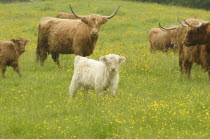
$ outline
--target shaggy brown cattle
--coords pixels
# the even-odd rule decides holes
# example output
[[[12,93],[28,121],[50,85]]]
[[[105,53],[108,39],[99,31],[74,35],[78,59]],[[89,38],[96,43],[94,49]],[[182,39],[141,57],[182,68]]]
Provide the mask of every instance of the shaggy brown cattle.
[[[207,51],[206,50],[206,45],[194,45],[194,44],[190,47],[187,46],[183,43],[185,39],[185,37],[189,28],[189,27],[186,23],[178,21],[182,24],[175,30],[177,31],[176,36],[176,40],[177,46],[179,50],[179,62],[180,70],[182,74],[185,72],[187,76],[188,79],[190,79],[190,73],[193,63],[196,63],[201,65],[204,67],[206,67],[204,63],[205,63],[207,57],[205,56]],[[194,24],[199,19],[191,18],[186,20],[191,24]],[[174,30],[172,29],[167,29],[170,30]]]
[[[151,52],[157,50],[168,51],[169,48],[174,49],[175,51],[176,47],[175,40],[176,28],[179,26],[173,25],[169,25],[166,27],[171,28],[175,29],[174,30],[166,31],[159,28],[153,28],[149,31],[148,36],[148,37],[150,44],[150,50]],[[162,27],[161,25],[160,27]]]
[[[7,65],[8,66],[12,66],[17,73],[21,76],[20,70],[18,65],[18,61],[20,56],[24,51],[25,53],[25,45],[30,41],[23,38],[15,38],[17,39],[13,39],[10,41],[0,41],[0,67],[2,71],[2,76],[5,77],[5,73]]]
[[[119,9],[119,6],[117,9],[112,15],[108,16],[103,16],[95,14],[90,15],[86,16],[80,16],[75,13],[74,12],[70,6],[71,11],[74,15],[81,20],[77,20],[61,19],[48,17],[42,18],[39,25],[38,36],[37,56],[37,60],[40,60],[42,67],[47,56],[47,53],[51,54],[54,61],[60,68],[59,58],[59,54],[74,54],[82,56],[88,56],[92,54],[96,44],[98,38],[100,27],[101,25],[106,23],[108,20],[115,16],[115,15]]]
[[[180,47],[179,55],[180,65],[181,70],[183,73],[183,69],[187,75],[187,78],[190,79],[190,73],[193,63],[196,63],[200,65],[207,71],[208,71],[209,77],[210,80],[210,43],[208,43],[208,39],[205,40],[207,41],[204,41],[206,37],[207,38],[204,34],[200,34],[197,32],[204,32],[207,30],[200,30],[203,28],[201,28],[196,31],[194,30],[196,29],[191,27],[198,24],[200,26],[201,23],[205,24],[206,22],[202,20],[198,19],[189,19],[184,22],[180,23],[183,25],[178,29],[178,33],[177,37],[179,41]],[[195,31],[197,33],[192,33]],[[198,41],[200,37],[200,39],[202,40]],[[208,34],[207,32],[206,36]]]
[[[205,44],[210,43],[210,22],[202,20],[196,19],[198,20],[194,20],[196,21],[190,23],[189,21],[189,24],[186,20],[185,22],[188,27],[187,30],[184,41],[184,44],[187,46],[195,45],[200,44]]]
[[[67,13],[61,12],[57,13],[57,14],[56,18],[67,19],[77,19],[76,15],[75,17],[74,14]]]

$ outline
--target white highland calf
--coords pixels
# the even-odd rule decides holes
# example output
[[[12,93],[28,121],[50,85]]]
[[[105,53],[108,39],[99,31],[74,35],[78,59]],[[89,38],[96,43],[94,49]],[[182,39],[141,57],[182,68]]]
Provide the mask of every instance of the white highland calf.
[[[114,54],[110,54],[99,58],[101,59],[98,61],[84,57],[78,56],[78,54],[75,58],[74,65],[74,72],[69,89],[70,93],[70,98],[74,97],[76,93],[76,91],[83,87],[88,90],[89,89],[94,89],[97,94],[101,94],[104,95],[104,91],[106,91],[111,94],[115,95],[119,80],[119,74],[118,69],[120,66],[126,59],[125,57]]]

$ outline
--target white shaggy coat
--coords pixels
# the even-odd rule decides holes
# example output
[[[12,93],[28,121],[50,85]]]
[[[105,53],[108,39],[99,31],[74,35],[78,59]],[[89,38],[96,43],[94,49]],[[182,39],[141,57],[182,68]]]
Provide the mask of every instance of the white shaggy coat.
[[[84,57],[78,56],[78,54],[75,58],[74,65],[74,72],[69,89],[70,94],[70,98],[73,98],[75,95],[77,90],[78,90],[82,87],[83,87],[88,90],[89,89],[94,89],[96,93],[104,95],[104,91],[108,91],[106,92],[113,94],[111,95],[115,95],[119,80],[119,74],[118,69],[121,64],[125,61],[125,57],[114,54],[109,54],[104,57],[100,57],[100,61],[98,61]]]

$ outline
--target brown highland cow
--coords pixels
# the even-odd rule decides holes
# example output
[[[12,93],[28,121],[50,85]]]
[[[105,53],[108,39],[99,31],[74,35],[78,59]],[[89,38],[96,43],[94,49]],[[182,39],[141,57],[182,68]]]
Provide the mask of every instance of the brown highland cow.
[[[56,18],[65,19],[79,19],[75,16],[74,15],[74,14],[67,13],[61,12],[57,13],[57,14]]]
[[[180,22],[179,18],[178,20],[181,25],[177,27],[176,40],[177,46],[179,50],[179,62],[180,70],[183,75],[184,72],[187,76],[187,79],[190,79],[190,73],[193,63],[196,63],[200,65],[210,73],[209,71],[210,69],[210,51],[208,47],[209,47],[208,45],[200,43],[190,43],[189,39],[187,39],[188,34],[192,34],[192,26],[199,23],[199,25],[202,24],[198,22],[205,22],[202,20],[194,18],[189,18],[191,19],[188,19],[184,22]],[[201,36],[194,37],[194,39],[202,38],[206,38],[205,34],[203,37]],[[193,38],[190,39],[193,41]],[[191,36],[195,36],[195,33],[194,35]]]
[[[108,16],[103,16],[95,14],[90,15],[86,16],[80,16],[75,13],[74,12],[70,5],[70,8],[75,17],[82,20],[77,20],[63,19],[47,17],[41,19],[39,26],[38,33],[37,57],[37,61],[40,61],[41,65],[42,66],[43,66],[45,59],[46,61],[47,54],[51,54],[54,61],[60,68],[59,55],[60,54],[74,54],[82,56],[88,56],[92,54],[98,39],[100,27],[101,25],[106,23],[108,20],[115,16],[118,10],[119,10],[119,6],[117,9],[112,15]]]
[[[190,73],[193,63],[196,63],[202,66],[208,73],[209,79],[209,83],[210,81],[210,22],[199,19],[193,19],[189,20],[184,20],[184,22],[182,24],[185,29],[184,35],[182,43],[183,43],[183,46],[180,52],[182,64],[182,67],[185,71],[188,77],[189,80],[190,78]]]
[[[24,52],[25,52],[25,47],[29,42],[30,41],[23,38],[15,38],[17,39],[13,39],[10,41],[0,41],[0,67],[2,71],[2,76],[5,77],[5,73],[7,65],[8,66],[12,66],[15,71],[21,76],[21,75],[18,62],[19,60],[20,55]]]
[[[173,30],[168,30],[170,31],[164,30],[161,28],[153,28],[149,31],[148,36],[148,37],[150,44],[150,49],[151,53],[153,51],[159,50],[164,51],[168,51],[168,49],[174,49],[175,51],[176,47],[175,40],[176,32],[176,28],[179,26],[173,25],[169,25],[166,27],[171,28],[175,29]]]

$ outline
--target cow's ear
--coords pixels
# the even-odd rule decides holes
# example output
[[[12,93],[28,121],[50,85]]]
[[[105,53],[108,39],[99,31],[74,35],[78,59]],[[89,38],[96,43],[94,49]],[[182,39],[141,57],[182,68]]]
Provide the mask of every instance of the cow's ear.
[[[103,55],[102,58],[101,56],[99,60],[103,62],[106,62],[106,59]]]
[[[18,40],[14,39],[11,39],[12,42],[17,43]]]
[[[30,44],[30,40],[26,40],[25,44],[26,46],[29,42]]]
[[[18,39],[11,39],[12,43],[13,41],[18,47],[20,44],[20,43]]]
[[[82,17],[81,20],[83,23],[88,24],[88,21],[86,17]]]
[[[126,58],[123,56],[121,56],[119,60],[119,62],[120,64],[124,62],[125,62]]]
[[[210,27],[210,22],[208,22],[207,25],[207,27]]]
[[[105,24],[108,20],[108,19],[103,17],[102,20],[102,24]]]

